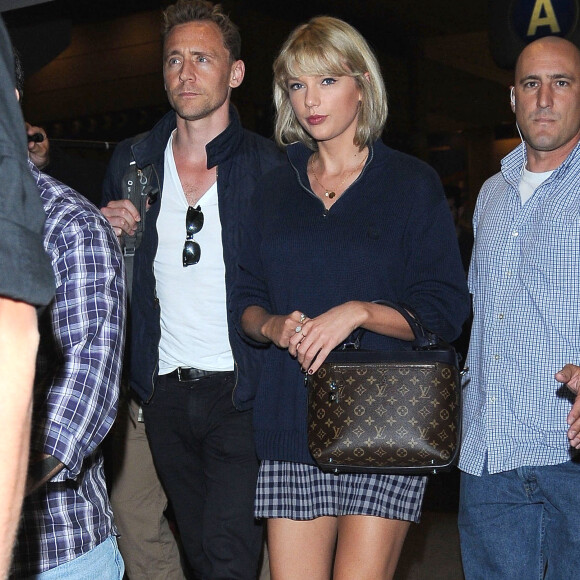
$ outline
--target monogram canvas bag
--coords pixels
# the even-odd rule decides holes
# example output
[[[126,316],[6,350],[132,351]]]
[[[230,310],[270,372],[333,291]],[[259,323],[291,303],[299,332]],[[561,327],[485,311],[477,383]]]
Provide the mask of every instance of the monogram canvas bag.
[[[308,440],[310,452],[323,471],[410,474],[424,474],[449,469],[457,461],[461,434],[461,390],[458,357],[454,349],[427,330],[408,311],[393,303],[379,301],[401,312],[410,325],[415,335],[412,351],[367,351],[360,349],[361,331],[354,341],[331,353],[315,374],[307,377],[308,397]]]

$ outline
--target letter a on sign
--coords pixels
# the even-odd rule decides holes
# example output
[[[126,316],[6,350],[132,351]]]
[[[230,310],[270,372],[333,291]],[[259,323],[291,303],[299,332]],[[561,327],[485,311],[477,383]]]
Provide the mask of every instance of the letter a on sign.
[[[536,0],[531,17],[527,34],[529,36],[534,36],[538,28],[544,26],[549,26],[552,34],[560,33],[561,31],[551,0]]]
[[[517,57],[526,44],[536,39],[549,35],[556,35],[567,39],[580,47],[580,0],[488,0],[490,21],[490,47],[494,61],[501,67],[513,69]]]

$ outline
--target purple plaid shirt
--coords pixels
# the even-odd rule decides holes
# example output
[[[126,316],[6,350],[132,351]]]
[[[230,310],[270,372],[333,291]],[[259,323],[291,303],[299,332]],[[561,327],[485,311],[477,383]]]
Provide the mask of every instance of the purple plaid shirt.
[[[48,483],[26,498],[23,507],[23,519],[15,552],[11,577],[20,578],[46,571],[84,554],[115,532],[104,476],[102,455],[99,446],[111,427],[116,415],[124,338],[125,296],[123,260],[115,234],[100,212],[78,193],[31,166],[31,170],[39,188],[47,219],[44,230],[44,247],[51,260],[56,282],[56,297],[40,317],[40,339],[31,444],[31,449],[54,456],[66,467]]]

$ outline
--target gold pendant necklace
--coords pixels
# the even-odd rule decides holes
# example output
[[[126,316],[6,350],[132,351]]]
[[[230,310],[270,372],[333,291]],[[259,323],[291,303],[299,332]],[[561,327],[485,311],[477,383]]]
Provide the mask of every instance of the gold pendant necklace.
[[[330,190],[323,185],[319,180],[314,170],[314,162],[313,160],[314,156],[311,157],[310,162],[310,169],[314,178],[319,185],[324,189],[324,194],[326,198],[333,199],[336,195],[336,190],[340,190],[346,182],[355,172],[359,171],[366,160],[368,153],[361,161],[357,167],[346,175],[339,185],[334,190]]]

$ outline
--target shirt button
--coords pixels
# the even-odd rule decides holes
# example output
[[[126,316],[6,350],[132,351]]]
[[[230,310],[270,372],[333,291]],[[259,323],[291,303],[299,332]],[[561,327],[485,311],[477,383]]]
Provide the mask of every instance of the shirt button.
[[[504,317],[504,314],[502,313],[501,312],[498,316],[498,317],[501,321]]]
[[[489,400],[490,400],[491,403],[495,403],[496,398],[494,397],[496,396],[491,396]]]
[[[514,230],[512,233],[512,237],[517,237],[519,234],[517,230]]]
[[[496,361],[500,359],[500,355],[496,354],[495,356],[494,354],[494,358]]]

